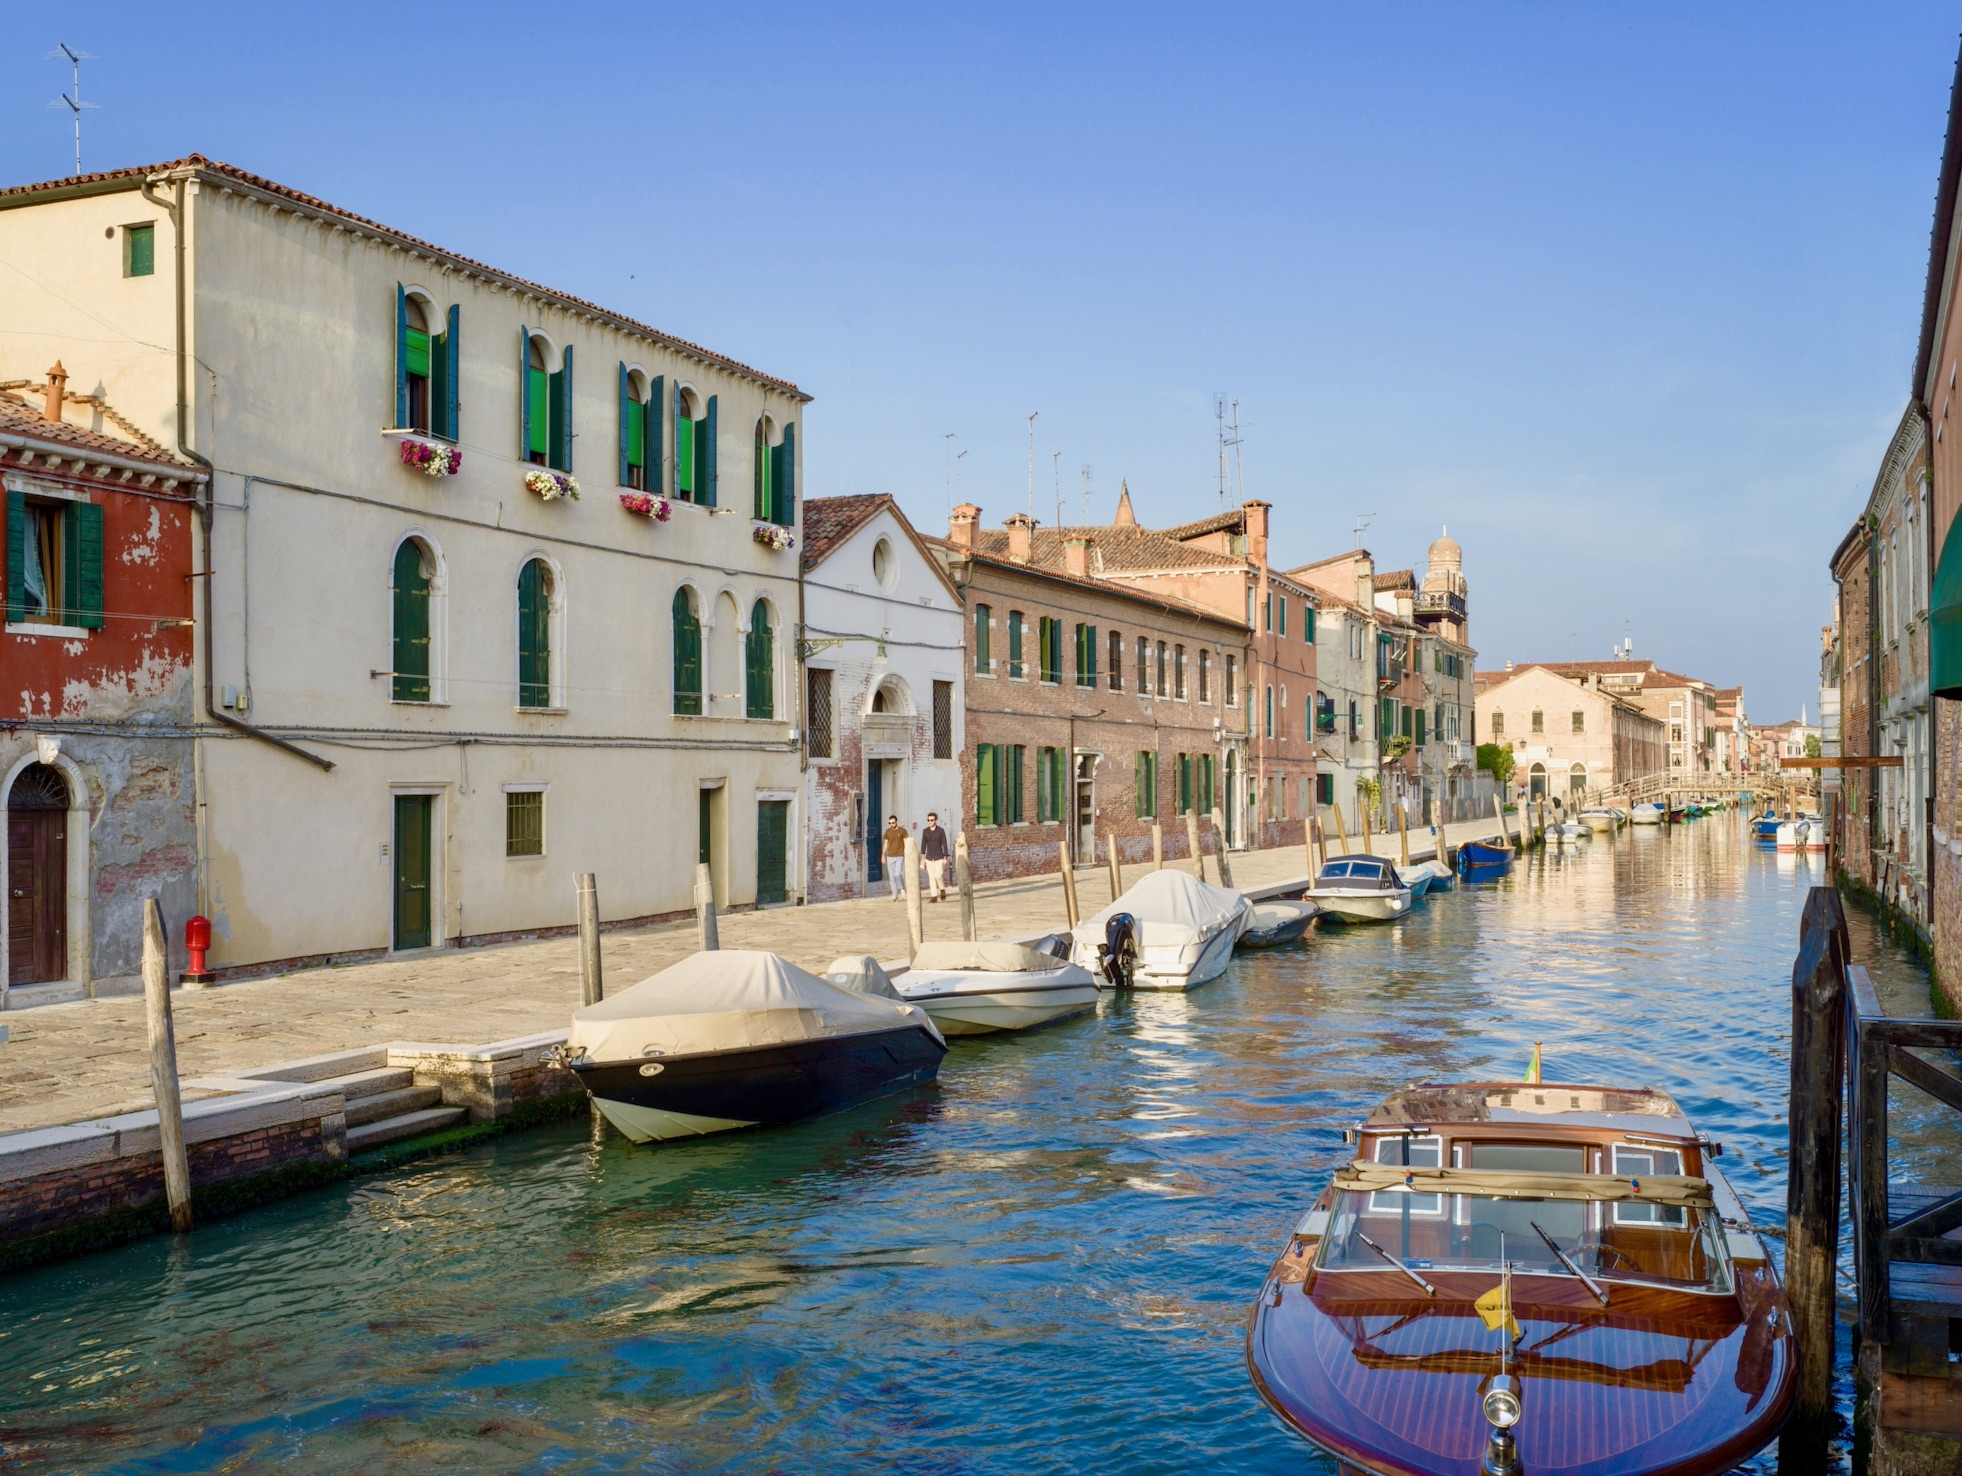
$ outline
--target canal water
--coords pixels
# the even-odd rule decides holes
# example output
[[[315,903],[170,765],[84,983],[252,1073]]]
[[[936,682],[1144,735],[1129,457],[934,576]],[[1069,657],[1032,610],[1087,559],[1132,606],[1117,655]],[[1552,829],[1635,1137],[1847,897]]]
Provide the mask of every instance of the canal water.
[[[1036,1035],[954,1045],[938,1085],[801,1128],[646,1150],[582,1122],[517,1134],[475,1151],[332,1187],[223,1221],[0,1281],[0,1466],[31,1471],[408,1470],[995,1473],[1332,1471],[1264,1411],[1241,1361],[1244,1314],[1288,1227],[1344,1155],[1340,1132],[1394,1086],[1423,1078],[1518,1078],[1538,1040],[1549,1079],[1657,1085],[1727,1147],[1723,1165],[1761,1223],[1783,1223],[1789,979],[1801,905],[1823,862],[1763,852],[1726,816],[1666,834],[1651,829],[1522,862],[1505,880],[1440,896],[1397,927],[1324,931],[1293,950],[1240,957],[1227,977],[1191,994],[1106,998],[1099,1014]],[[1926,977],[1856,913],[1856,946],[1897,1012],[1927,1013]]]

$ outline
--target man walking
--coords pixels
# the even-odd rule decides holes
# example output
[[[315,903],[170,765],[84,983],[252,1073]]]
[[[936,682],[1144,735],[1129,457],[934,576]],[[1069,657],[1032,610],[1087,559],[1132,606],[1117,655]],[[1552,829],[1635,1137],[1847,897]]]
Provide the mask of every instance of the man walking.
[[[905,887],[905,854],[907,833],[896,815],[890,815],[882,839],[882,852],[884,869],[890,885],[892,900],[902,900]]]
[[[946,872],[949,856],[948,836],[938,822],[937,813],[930,812],[920,840],[921,852],[928,884],[932,891],[931,901],[938,902],[944,899]]]

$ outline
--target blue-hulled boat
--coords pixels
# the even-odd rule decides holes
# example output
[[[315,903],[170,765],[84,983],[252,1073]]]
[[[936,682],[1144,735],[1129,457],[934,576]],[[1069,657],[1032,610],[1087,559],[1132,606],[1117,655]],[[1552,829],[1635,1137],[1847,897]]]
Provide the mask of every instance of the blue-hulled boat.
[[[1775,841],[1781,820],[1774,811],[1767,811],[1765,815],[1752,822],[1753,836],[1758,839]]]
[[[1501,835],[1480,840],[1464,842],[1459,849],[1459,865],[1461,870],[1483,869],[1508,866],[1514,858],[1514,850],[1507,838]]]

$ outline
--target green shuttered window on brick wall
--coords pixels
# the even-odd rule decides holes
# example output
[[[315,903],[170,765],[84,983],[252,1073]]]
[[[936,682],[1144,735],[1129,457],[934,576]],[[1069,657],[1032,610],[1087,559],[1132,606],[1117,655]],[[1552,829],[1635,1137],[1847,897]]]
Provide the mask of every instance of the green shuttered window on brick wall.
[[[19,490],[7,492],[5,536],[6,620],[87,629],[103,626],[103,508],[95,503],[32,499]]]
[[[1004,823],[1002,816],[1003,805],[1001,747],[993,744],[981,744],[976,748],[976,826],[996,826]]]
[[[1075,680],[1078,687],[1094,688],[1097,684],[1098,629],[1093,625],[1078,623],[1075,628]]]
[[[992,610],[988,604],[978,604],[974,607],[973,630],[974,669],[977,674],[992,674],[991,640]]]
[[[1134,759],[1134,785],[1135,815],[1140,818],[1155,818],[1158,813],[1157,783],[1158,779],[1158,762],[1156,752],[1138,750]]]

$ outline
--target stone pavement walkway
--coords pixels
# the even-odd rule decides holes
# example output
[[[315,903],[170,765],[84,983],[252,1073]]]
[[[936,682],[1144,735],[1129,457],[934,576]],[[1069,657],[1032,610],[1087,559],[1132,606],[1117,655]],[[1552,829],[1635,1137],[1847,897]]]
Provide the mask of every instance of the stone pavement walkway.
[[[377,963],[325,968],[173,994],[174,1026],[182,1078],[250,1070],[325,1053],[401,1040],[471,1047],[563,1027],[579,1001],[578,939],[570,936],[483,948],[447,949]],[[0,1014],[13,1038],[0,1046],[0,1134],[151,1108],[144,1002],[138,995],[76,1002]],[[910,951],[904,905],[883,897],[806,907],[789,907],[726,915],[718,923],[723,948],[772,950],[815,972],[844,954],[870,953],[886,960],[904,959]],[[1054,875],[978,885],[974,899],[978,937],[1028,936],[1067,926],[1060,879]],[[691,920],[602,934],[603,976],[616,991],[693,953],[696,927]],[[1305,876],[1308,862],[1301,847],[1231,854],[1235,885],[1250,891]],[[1077,871],[1079,906],[1087,917],[1111,900],[1106,870],[1098,866]],[[950,900],[924,908],[927,938],[959,937],[959,903]],[[1451,844],[1491,834],[1496,825],[1488,819],[1448,827]],[[1432,843],[1428,831],[1410,836],[1414,858],[1428,853]],[[1377,837],[1375,853],[1395,857],[1396,839]],[[1127,884],[1144,873],[1133,865],[1125,870]]]

